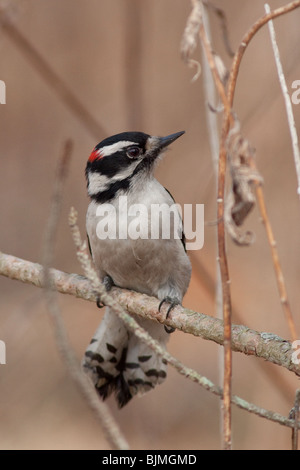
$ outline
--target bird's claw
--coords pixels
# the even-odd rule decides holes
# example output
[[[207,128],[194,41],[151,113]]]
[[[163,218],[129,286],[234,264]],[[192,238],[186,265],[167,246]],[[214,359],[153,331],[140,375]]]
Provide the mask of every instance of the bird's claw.
[[[175,299],[171,297],[166,297],[160,302],[158,310],[160,313],[162,305],[165,303],[169,303],[170,305],[167,311],[166,318],[168,318],[171,311],[174,307],[180,304],[180,302],[175,297]],[[164,325],[164,327],[165,331],[169,334],[173,333],[175,330],[175,328]]]
[[[114,285],[113,279],[108,275],[106,275],[103,279],[103,281],[102,282],[106,290],[106,292],[109,292]],[[96,304],[98,308],[103,308],[105,305],[101,300],[100,296],[98,295],[97,297]]]
[[[102,308],[106,306],[105,305],[101,300],[99,294],[97,297],[96,304],[98,308]]]

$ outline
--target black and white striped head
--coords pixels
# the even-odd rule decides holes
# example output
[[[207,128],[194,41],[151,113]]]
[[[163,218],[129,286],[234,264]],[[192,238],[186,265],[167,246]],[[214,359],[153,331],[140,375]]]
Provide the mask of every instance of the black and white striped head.
[[[146,174],[152,174],[155,162],[160,155],[165,151],[166,147],[183,134],[183,131],[163,137],[152,136],[141,132],[126,132],[114,135],[105,139],[94,148],[88,160],[86,168],[86,176],[89,196],[101,203],[108,202],[120,193],[128,191],[134,179]]]

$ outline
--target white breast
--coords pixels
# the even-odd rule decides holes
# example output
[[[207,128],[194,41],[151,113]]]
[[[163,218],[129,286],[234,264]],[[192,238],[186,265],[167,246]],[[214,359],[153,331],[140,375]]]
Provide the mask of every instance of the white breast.
[[[87,230],[95,263],[101,277],[109,273],[117,286],[131,289],[151,295],[158,296],[174,295],[181,300],[188,286],[191,270],[189,260],[184,250],[181,240],[171,235],[171,239],[151,239],[151,231],[157,227],[152,227],[150,222],[151,208],[153,204],[164,204],[168,207],[173,205],[174,201],[165,189],[154,178],[146,183],[137,181],[125,200],[117,198],[111,206],[113,210],[107,218],[107,223],[113,224],[113,218],[116,217],[116,235],[114,239],[109,238],[101,239],[97,236],[97,228],[103,219],[99,218],[99,208],[96,202],[90,202],[87,215]],[[128,233],[132,228],[130,235],[134,234],[134,227],[138,233],[138,221],[145,229],[144,238],[126,237],[126,231],[122,229],[127,224]],[[133,215],[138,203],[144,208],[137,222],[137,216]],[[177,226],[175,232],[180,231]],[[118,235],[121,228],[122,235]],[[100,205],[102,210],[104,205]]]

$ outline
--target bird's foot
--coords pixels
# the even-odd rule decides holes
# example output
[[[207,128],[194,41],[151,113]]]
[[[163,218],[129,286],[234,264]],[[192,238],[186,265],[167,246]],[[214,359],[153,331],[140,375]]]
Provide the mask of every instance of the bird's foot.
[[[169,303],[170,305],[167,311],[166,318],[168,318],[171,311],[175,306],[180,305],[180,301],[176,298],[173,298],[168,296],[161,300],[161,301],[158,309],[160,313],[161,308],[164,303]],[[173,333],[175,330],[175,328],[171,327],[166,327],[168,326],[164,325],[164,328],[167,333]]]
[[[106,292],[109,292],[114,285],[113,279],[108,275],[106,275],[103,279],[103,281],[102,282],[106,290]],[[99,294],[97,297],[96,303],[98,308],[102,308],[106,305],[101,301]]]

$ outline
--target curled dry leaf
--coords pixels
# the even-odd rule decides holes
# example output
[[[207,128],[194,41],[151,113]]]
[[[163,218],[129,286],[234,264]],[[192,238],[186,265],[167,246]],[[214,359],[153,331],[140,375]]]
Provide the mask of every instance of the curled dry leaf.
[[[180,49],[182,57],[185,63],[190,67],[196,68],[196,73],[191,81],[195,81],[199,76],[201,72],[201,66],[199,62],[194,59],[191,59],[191,55],[192,55],[197,45],[199,29],[202,21],[202,17],[201,4],[199,1],[194,1],[192,11],[188,18],[186,26],[183,35]]]
[[[223,61],[220,56],[215,53],[213,53],[215,64],[218,74],[224,86],[225,85],[229,76],[229,73]]]
[[[240,245],[248,245],[254,242],[254,234],[248,231],[243,233],[238,229],[244,222],[246,218],[255,205],[255,198],[252,187],[254,182],[261,184],[263,180],[257,170],[252,167],[251,162],[253,160],[255,151],[250,145],[247,139],[241,136],[238,124],[229,134],[227,142],[228,156],[229,165],[232,181],[231,188],[227,197],[224,216],[226,227],[234,242]]]
[[[181,43],[181,54],[184,61],[190,67],[196,68],[196,72],[192,80],[193,82],[198,79],[201,72],[201,66],[199,62],[191,57],[196,48],[198,39],[199,32],[203,21],[202,12],[202,2],[198,0],[192,0],[193,7],[191,13],[188,18],[187,23],[183,35]],[[220,56],[214,53],[213,52],[214,60],[214,64],[220,78],[224,86],[225,85],[228,77],[228,72]]]

